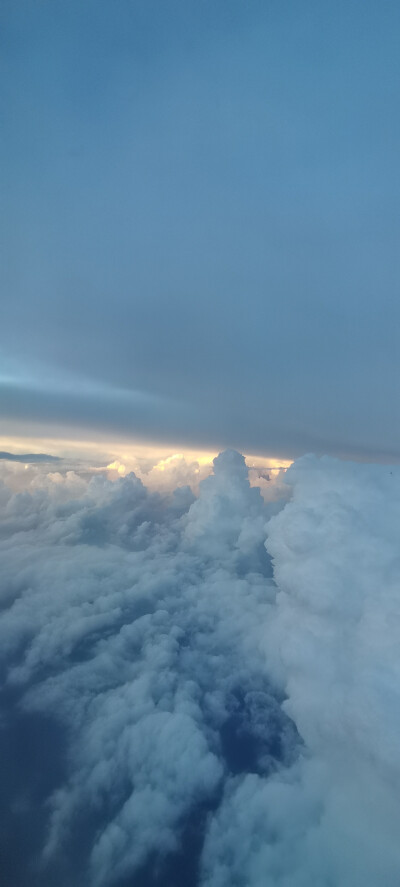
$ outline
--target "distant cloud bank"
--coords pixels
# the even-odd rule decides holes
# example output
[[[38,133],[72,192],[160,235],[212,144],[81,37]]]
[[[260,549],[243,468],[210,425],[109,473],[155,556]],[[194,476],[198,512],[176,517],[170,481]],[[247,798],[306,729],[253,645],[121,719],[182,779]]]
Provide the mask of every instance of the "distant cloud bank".
[[[46,454],[40,453],[15,454],[7,452],[0,452],[0,460],[11,461],[15,462],[28,463],[44,462],[45,463],[59,461],[59,457]]]
[[[175,490],[147,488],[133,473],[113,478],[66,469],[49,472],[45,465],[0,467],[0,545],[2,561],[0,639],[3,675],[0,751],[4,772],[1,810],[6,882],[18,887],[71,887],[83,883],[98,887],[125,887],[129,884],[196,887],[311,887],[398,887],[400,801],[399,702],[399,570],[397,528],[400,520],[400,470],[305,456],[272,482],[275,490],[262,496],[239,452],[225,451],[214,460],[214,472],[196,487],[196,468],[173,462],[174,477],[187,483]]]

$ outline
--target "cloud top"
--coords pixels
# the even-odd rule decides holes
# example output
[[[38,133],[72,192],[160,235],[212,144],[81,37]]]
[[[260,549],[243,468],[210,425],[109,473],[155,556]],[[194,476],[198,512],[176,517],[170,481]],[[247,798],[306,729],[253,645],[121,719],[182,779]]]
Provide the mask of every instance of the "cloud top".
[[[229,887],[233,884],[281,887],[360,887],[397,887],[400,859],[398,844],[400,756],[399,752],[398,561],[396,528],[399,522],[400,473],[395,469],[304,457],[285,473],[289,497],[268,504],[250,483],[242,455],[228,450],[214,460],[214,473],[201,482],[198,498],[185,486],[174,493],[150,491],[134,474],[110,480],[103,476],[85,477],[68,470],[57,483],[38,466],[39,484],[30,479],[26,490],[13,492],[5,482],[1,488],[0,542],[2,561],[0,640],[3,674],[1,739],[6,765],[3,799],[7,877],[14,885],[69,886],[83,881],[97,887],[124,887],[133,880],[146,885],[185,883],[185,887]]]
[[[197,816],[200,836],[205,831],[207,815],[217,806],[227,777],[248,768],[267,774],[294,756],[298,733],[281,707],[282,694],[267,674],[263,633],[275,595],[270,560],[264,547],[266,521],[277,507],[266,505],[257,488],[250,487],[243,456],[227,451],[214,460],[214,474],[202,482],[198,499],[185,487],[170,495],[149,492],[133,474],[111,481],[100,475],[86,481],[70,472],[59,482],[12,494],[5,486],[1,528],[3,555],[3,611],[0,627],[0,644],[6,676],[5,722],[29,731],[38,717],[45,743],[50,719],[62,733],[62,777],[48,790],[43,811],[43,828],[35,850],[41,879],[64,878],[67,884],[84,875],[94,885],[120,884],[131,874],[150,879],[163,860],[184,859],[187,824]],[[10,818],[25,821],[35,814],[35,801],[28,787],[25,798],[12,798],[17,812]],[[25,872],[25,883],[34,877],[31,869]]]

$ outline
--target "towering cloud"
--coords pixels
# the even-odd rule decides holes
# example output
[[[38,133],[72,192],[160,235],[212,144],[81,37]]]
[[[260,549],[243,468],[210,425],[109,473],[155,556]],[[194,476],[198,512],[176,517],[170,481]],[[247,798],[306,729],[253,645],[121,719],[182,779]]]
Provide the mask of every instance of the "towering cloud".
[[[82,884],[104,887],[136,885],[224,887],[247,884],[251,887],[377,887],[397,887],[400,858],[396,839],[399,822],[399,573],[396,528],[399,524],[400,472],[310,457],[299,460],[285,475],[291,499],[266,504],[257,488],[250,487],[243,457],[229,450],[214,460],[214,474],[202,482],[197,499],[188,487],[171,494],[149,492],[133,474],[113,481],[69,473],[52,475],[38,468],[23,493],[1,486],[0,538],[2,565],[0,647],[4,672],[1,732],[4,783],[1,838],[5,847],[6,881],[18,887],[70,887]]]
[[[225,799],[210,825],[204,856],[205,882],[214,887],[230,883],[287,887],[307,887],[311,884],[336,887],[376,887],[377,883],[395,887],[399,880],[400,770],[399,721],[400,703],[400,616],[398,537],[400,521],[400,471],[393,469],[304,457],[288,470],[287,479],[294,491],[292,501],[268,525],[267,547],[274,560],[274,574],[279,590],[273,618],[264,629],[275,667],[280,668],[288,698],[283,708],[294,721],[305,744],[295,765],[268,778],[251,775],[227,785]]]
[[[38,883],[74,883],[84,877],[96,885],[121,883],[134,872],[149,884],[161,865],[189,866],[186,849],[195,823],[200,849],[207,813],[218,805],[228,773],[250,769],[269,773],[281,758],[291,760],[298,736],[290,720],[281,710],[279,693],[271,684],[266,667],[264,632],[275,596],[270,560],[264,548],[265,525],[271,512],[256,488],[250,488],[243,456],[228,451],[215,460],[214,475],[203,482],[198,500],[185,488],[168,497],[149,492],[133,474],[113,482],[98,476],[86,483],[72,473],[44,488],[11,495],[5,487],[2,518],[4,606],[0,629],[0,644],[7,676],[5,727],[29,741],[30,732],[39,731],[41,744],[34,766],[40,771],[44,796],[37,799],[34,775],[29,769],[27,785],[16,795],[12,785],[12,829],[42,811],[42,826],[32,853],[32,864],[38,865]],[[21,883],[35,883],[33,868],[20,872]],[[46,770],[53,756],[54,781],[49,785]],[[56,729],[58,749],[49,749]]]

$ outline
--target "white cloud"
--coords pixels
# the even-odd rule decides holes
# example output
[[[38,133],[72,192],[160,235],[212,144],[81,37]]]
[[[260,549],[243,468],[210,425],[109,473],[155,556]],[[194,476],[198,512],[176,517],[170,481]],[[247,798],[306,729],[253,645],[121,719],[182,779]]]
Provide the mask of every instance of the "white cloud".
[[[5,607],[0,624],[0,644],[8,671],[7,683],[12,692],[22,692],[22,709],[58,719],[68,738],[68,766],[64,780],[48,800],[49,826],[45,843],[43,878],[68,849],[72,860],[76,852],[78,823],[86,819],[86,863],[93,885],[112,884],[152,859],[178,850],[186,818],[201,805],[213,807],[231,767],[240,767],[224,751],[230,729],[239,748],[250,735],[255,768],[264,772],[277,765],[277,757],[291,756],[295,735],[274,694],[266,669],[264,635],[275,592],[264,544],[265,526],[270,514],[258,490],[249,486],[244,458],[230,451],[215,459],[215,475],[204,480],[198,501],[184,488],[174,496],[150,493],[133,474],[113,482],[99,475],[77,487],[76,476],[45,476],[41,490],[31,481],[28,492],[11,494],[3,514],[3,550]],[[270,750],[268,716],[284,737],[279,755]],[[71,498],[59,494],[70,486]]]
[[[399,558],[400,478],[399,470],[304,457],[287,472],[284,499],[266,504],[258,489],[250,486],[243,457],[229,450],[214,461],[214,474],[202,482],[198,499],[184,486],[175,493],[150,491],[132,474],[112,480],[70,470],[47,473],[43,466],[27,471],[26,489],[1,487],[0,541],[2,564],[0,647],[6,672],[3,729],[20,719],[28,742],[33,722],[46,734],[48,720],[58,724],[63,755],[57,778],[48,780],[38,807],[33,764],[26,771],[24,797],[12,796],[12,820],[43,816],[34,847],[27,848],[22,886],[92,883],[93,887],[123,887],[132,876],[146,884],[163,884],[164,866],[188,852],[185,835],[197,815],[199,873],[185,880],[185,886],[311,887],[397,887],[400,858],[398,847],[400,756]],[[40,878],[28,864],[41,855]],[[39,759],[38,771],[47,774],[47,760]],[[275,586],[265,545],[274,561]]]
[[[307,887],[311,884],[339,887],[397,886],[400,868],[398,829],[400,822],[400,749],[398,741],[400,726],[400,618],[398,532],[400,521],[400,471],[393,469],[305,457],[288,470],[287,479],[294,487],[293,500],[269,523],[267,547],[274,560],[274,571],[279,590],[274,617],[266,628],[266,643],[284,680],[288,698],[283,707],[297,725],[306,749],[294,766],[268,779],[248,776],[227,787],[225,799],[209,828],[204,857],[204,882],[213,887],[237,883],[286,887]]]

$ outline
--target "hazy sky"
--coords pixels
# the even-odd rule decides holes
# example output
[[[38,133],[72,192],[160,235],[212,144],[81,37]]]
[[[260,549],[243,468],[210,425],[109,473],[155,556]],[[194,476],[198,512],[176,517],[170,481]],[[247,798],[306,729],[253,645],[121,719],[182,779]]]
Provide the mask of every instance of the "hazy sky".
[[[2,7],[2,208],[2,305],[0,331],[0,412],[8,431],[22,421],[28,433],[33,421],[47,434],[58,425],[80,434],[102,433],[203,447],[229,446],[292,457],[306,450],[374,458],[400,458],[399,385],[399,303],[400,5],[396,0],[303,0],[219,0],[92,0],[4,0]]]

